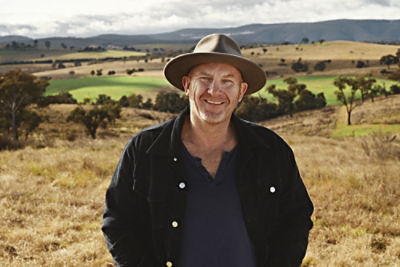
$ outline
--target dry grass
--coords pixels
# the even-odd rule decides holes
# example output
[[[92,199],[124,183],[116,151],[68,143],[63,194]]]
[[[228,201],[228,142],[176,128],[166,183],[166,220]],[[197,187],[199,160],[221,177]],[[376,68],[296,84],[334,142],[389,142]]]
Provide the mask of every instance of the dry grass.
[[[61,133],[72,126],[61,121],[71,107],[60,105],[47,110],[50,123],[43,125],[38,135],[51,137],[51,145],[40,149],[29,147],[15,151],[0,151],[0,266],[112,266],[112,260],[106,248],[100,229],[105,191],[124,144],[134,132],[154,122],[149,115],[159,121],[166,119],[169,115],[130,109],[124,110],[122,119],[111,129],[105,130],[97,141],[86,138],[82,128],[76,127],[76,139],[72,141],[65,139]],[[334,128],[337,111],[334,107],[323,111],[305,112],[288,119],[284,118],[266,122],[282,135],[294,149],[300,170],[315,206],[313,218],[315,226],[311,232],[309,248],[303,266],[400,266],[400,260],[400,158],[399,136],[390,142],[393,136],[382,135],[334,139],[329,137],[330,129]],[[383,117],[387,102],[377,102],[383,111],[376,116]],[[377,118],[362,116],[368,123]],[[51,126],[58,120],[58,126]]]

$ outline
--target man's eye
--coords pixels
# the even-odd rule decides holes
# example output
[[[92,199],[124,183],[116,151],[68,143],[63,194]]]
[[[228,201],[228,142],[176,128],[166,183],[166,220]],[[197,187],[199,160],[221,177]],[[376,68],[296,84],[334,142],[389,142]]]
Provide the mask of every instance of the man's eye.
[[[207,81],[212,80],[210,79],[212,78],[203,76],[199,78],[202,80]]]
[[[223,79],[223,83],[232,83],[232,80],[226,80],[228,79],[224,80]]]

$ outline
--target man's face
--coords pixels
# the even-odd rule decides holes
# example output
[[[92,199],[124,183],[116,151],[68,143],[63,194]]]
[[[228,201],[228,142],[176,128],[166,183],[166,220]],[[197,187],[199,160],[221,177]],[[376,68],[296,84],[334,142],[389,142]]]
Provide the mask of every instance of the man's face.
[[[182,80],[185,91],[189,98],[190,104],[191,114],[194,119],[213,124],[217,124],[229,120],[233,111],[245,94],[247,87],[247,83],[243,82],[240,72],[234,67],[230,65],[218,63],[199,64],[193,68],[188,75],[183,77]]]

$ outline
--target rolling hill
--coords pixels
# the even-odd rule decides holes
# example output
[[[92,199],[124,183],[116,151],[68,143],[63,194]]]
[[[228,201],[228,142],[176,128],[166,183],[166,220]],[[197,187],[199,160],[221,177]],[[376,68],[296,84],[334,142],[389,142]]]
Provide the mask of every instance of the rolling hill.
[[[59,47],[61,43],[71,46],[80,47],[91,45],[108,46],[108,45],[119,46],[153,44],[193,44],[204,35],[218,32],[230,35],[241,44],[259,43],[274,44],[285,42],[294,43],[299,43],[304,37],[308,38],[310,42],[323,39],[327,41],[340,40],[371,42],[400,42],[400,20],[333,20],[320,22],[300,23],[255,24],[224,28],[193,28],[183,29],[171,32],[145,35],[127,35],[107,34],[86,38],[64,37],[56,37],[39,39],[39,43],[43,43],[48,40],[55,46]],[[8,43],[12,41],[23,41],[27,43],[33,42],[33,39],[19,36],[0,36],[0,44]]]

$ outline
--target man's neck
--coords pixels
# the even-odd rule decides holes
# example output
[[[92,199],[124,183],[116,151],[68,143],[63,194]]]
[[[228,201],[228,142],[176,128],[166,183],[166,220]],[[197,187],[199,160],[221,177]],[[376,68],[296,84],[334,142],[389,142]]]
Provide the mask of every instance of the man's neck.
[[[214,150],[229,151],[234,148],[237,143],[233,127],[229,120],[219,123],[209,123],[195,120],[191,116],[187,116],[183,126],[182,135],[182,139],[185,145],[193,146],[200,150],[212,151]]]

